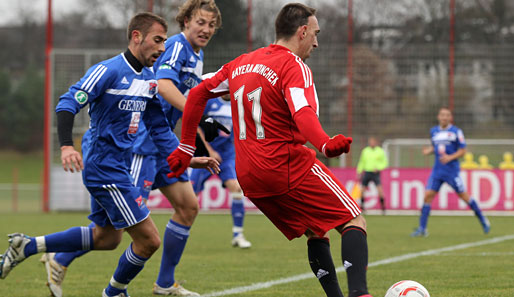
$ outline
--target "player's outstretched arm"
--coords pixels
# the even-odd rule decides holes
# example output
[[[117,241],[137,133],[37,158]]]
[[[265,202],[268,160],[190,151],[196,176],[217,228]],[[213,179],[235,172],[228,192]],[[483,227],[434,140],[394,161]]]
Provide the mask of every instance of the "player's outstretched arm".
[[[215,158],[211,157],[193,157],[190,162],[190,167],[195,168],[204,168],[208,170],[213,174],[219,174],[220,170],[219,166],[220,164]]]
[[[426,146],[428,147],[424,147],[422,150],[422,153],[425,155],[429,155],[433,153],[434,151],[434,150],[433,146]]]
[[[174,107],[183,112],[186,102],[186,98],[175,85],[172,80],[168,79],[158,79],[158,86],[159,94],[170,104]]]
[[[188,167],[196,149],[195,146],[196,135],[197,129],[208,99],[216,97],[217,95],[210,92],[203,82],[190,91],[183,114],[182,125],[181,142],[176,150],[169,155],[167,159],[169,165],[172,172],[167,176],[172,177],[179,177]]]
[[[307,105],[299,110],[294,114],[294,120],[299,130],[306,139],[310,142],[321,152],[328,158],[336,157],[344,153],[348,153],[350,150],[350,145],[352,142],[352,138],[340,134],[330,138],[323,130],[316,114],[312,108]]]

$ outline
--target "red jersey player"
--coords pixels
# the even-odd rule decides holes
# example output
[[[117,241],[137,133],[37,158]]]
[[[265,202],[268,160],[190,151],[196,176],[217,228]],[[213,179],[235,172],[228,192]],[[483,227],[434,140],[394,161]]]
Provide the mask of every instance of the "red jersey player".
[[[367,296],[366,272],[368,259],[365,221],[358,206],[328,168],[315,158],[315,152],[303,145],[308,141],[328,157],[335,157],[348,152],[353,139],[340,135],[330,138],[323,130],[317,116],[319,110],[318,101],[311,71],[304,61],[318,44],[316,35],[320,32],[314,9],[294,2],[283,7],[275,21],[276,43],[241,56],[226,64],[212,76],[190,91],[183,116],[182,141],[178,148],[167,158],[174,175],[180,175],[187,167],[194,152],[196,129],[208,99],[230,93],[234,128],[237,176],[244,193],[275,225],[290,240],[305,234],[308,238],[308,256],[311,267],[328,296],[343,296],[338,283],[326,233],[334,228],[341,234],[342,242],[341,249],[343,264],[346,269],[350,297]]]

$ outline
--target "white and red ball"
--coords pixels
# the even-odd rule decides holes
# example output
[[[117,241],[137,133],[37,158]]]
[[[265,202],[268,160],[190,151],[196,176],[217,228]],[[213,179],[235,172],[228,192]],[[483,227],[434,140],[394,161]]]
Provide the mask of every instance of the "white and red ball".
[[[390,287],[385,296],[386,297],[431,297],[427,290],[424,286],[414,281],[410,280],[404,280],[396,283]]]

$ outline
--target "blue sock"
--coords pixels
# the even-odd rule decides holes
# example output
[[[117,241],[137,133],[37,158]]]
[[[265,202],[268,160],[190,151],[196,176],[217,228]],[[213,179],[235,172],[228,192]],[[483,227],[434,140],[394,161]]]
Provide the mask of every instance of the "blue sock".
[[[191,227],[179,224],[170,219],[165,230],[163,242],[163,251],[159,273],[156,283],[163,288],[170,288],[175,282],[174,275],[175,269],[179,262],[184,250],[189,235],[189,231]]]
[[[430,213],[431,207],[431,205],[425,203],[422,208],[421,211],[421,215],[419,221],[419,225],[420,229],[425,230],[426,230],[428,219]]]
[[[481,210],[476,202],[473,198],[471,198],[468,205],[473,210],[475,214],[478,218],[483,226],[485,225],[485,218],[482,213]]]
[[[126,294],[127,287],[130,281],[143,269],[144,265],[148,258],[144,258],[134,253],[132,247],[132,242],[122,255],[119,260],[118,265],[105,291],[106,291],[107,295],[112,296],[118,295],[122,292]]]
[[[243,225],[245,213],[244,203],[242,199],[233,199],[232,202],[231,209],[231,213],[233,221],[233,235],[234,237],[242,233],[243,229]]]
[[[40,236],[31,238],[31,242],[25,246],[24,252],[27,257],[40,252],[73,252],[83,250],[87,251],[93,249],[93,233],[91,228],[87,227],[73,227],[68,230],[51,234],[44,236]]]
[[[89,252],[89,250],[81,250],[83,251],[69,252],[59,252],[55,254],[54,260],[58,263],[63,266],[68,267],[74,259],[79,257]],[[91,229],[95,227],[95,223],[89,223],[91,224],[87,226]],[[91,245],[91,249],[93,249],[93,245]]]

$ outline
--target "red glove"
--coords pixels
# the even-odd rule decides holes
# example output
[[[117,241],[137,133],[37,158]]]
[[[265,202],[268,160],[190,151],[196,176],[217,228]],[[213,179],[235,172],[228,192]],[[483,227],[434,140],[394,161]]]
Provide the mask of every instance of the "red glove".
[[[350,145],[353,141],[351,137],[346,137],[343,135],[339,134],[331,138],[323,145],[322,150],[323,154],[327,157],[329,158],[336,157],[344,153],[348,153],[350,150]]]
[[[177,178],[184,173],[187,168],[188,167],[196,149],[195,147],[188,145],[180,143],[177,149],[172,152],[167,158],[168,164],[172,172],[167,174],[168,178],[173,178],[173,177]]]

